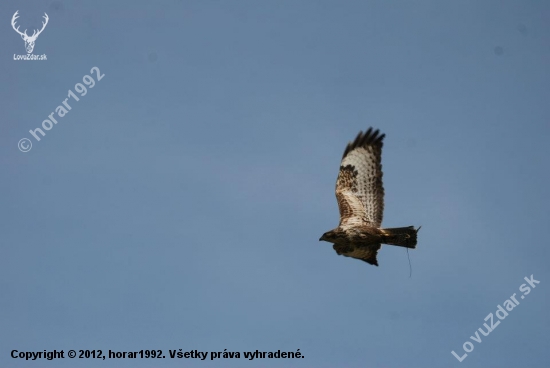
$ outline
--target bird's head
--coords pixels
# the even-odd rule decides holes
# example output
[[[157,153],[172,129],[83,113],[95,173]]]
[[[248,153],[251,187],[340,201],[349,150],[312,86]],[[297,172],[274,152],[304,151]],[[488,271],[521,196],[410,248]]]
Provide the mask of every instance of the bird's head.
[[[335,243],[337,236],[336,232],[333,230],[326,232],[320,237],[319,241],[325,241],[333,243]]]

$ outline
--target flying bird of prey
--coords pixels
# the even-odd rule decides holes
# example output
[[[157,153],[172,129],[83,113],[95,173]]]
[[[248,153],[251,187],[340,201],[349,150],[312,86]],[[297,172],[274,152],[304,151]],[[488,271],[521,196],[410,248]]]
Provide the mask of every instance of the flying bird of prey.
[[[381,153],[385,134],[379,134],[379,130],[369,128],[365,133],[361,131],[353,142],[349,142],[344,152],[336,185],[336,194],[340,215],[340,222],[338,227],[323,234],[319,240],[333,243],[333,247],[337,254],[362,260],[378,267],[377,254],[382,244],[394,245],[415,249],[417,242],[417,233],[420,228],[416,229],[412,226],[406,227],[381,229],[384,204],[384,191],[382,181]]]

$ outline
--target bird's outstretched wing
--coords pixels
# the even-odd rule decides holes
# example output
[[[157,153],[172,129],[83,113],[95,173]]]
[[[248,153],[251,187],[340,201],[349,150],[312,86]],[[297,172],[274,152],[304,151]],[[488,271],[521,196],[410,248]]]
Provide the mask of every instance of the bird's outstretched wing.
[[[379,228],[382,222],[384,203],[384,191],[382,181],[381,153],[385,134],[379,134],[379,130],[369,128],[365,133],[360,132],[353,142],[348,143],[343,156],[336,185],[336,195],[340,213],[340,226],[344,227],[349,226],[366,225]]]
[[[366,246],[358,245],[350,245],[334,244],[333,247],[337,254],[358,259],[366,262],[372,265],[378,266],[377,255],[378,251],[381,247],[381,244],[371,245],[364,245]]]

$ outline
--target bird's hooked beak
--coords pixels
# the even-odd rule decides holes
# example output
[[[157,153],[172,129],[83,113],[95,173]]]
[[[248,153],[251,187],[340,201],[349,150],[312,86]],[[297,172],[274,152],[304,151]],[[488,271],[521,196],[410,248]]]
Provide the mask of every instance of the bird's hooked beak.
[[[324,241],[325,239],[325,234],[324,234],[320,237],[319,241]]]

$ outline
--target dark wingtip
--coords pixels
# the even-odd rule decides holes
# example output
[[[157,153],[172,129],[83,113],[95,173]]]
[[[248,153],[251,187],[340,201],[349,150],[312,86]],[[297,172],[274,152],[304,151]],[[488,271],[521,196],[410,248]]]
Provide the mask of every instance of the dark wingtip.
[[[373,146],[378,146],[382,147],[385,134],[380,134],[378,129],[374,130],[371,126],[364,134],[361,130],[353,142],[349,142],[343,154],[343,158],[345,158],[347,154],[357,147],[362,147],[370,145]]]
[[[362,259],[366,262],[370,264],[378,267],[378,264],[377,257],[376,256],[366,259]]]

